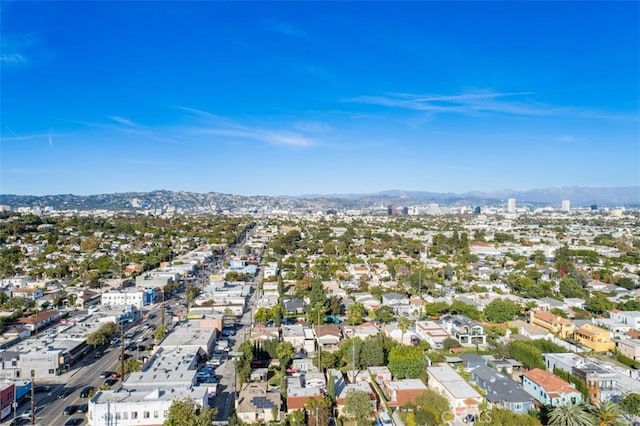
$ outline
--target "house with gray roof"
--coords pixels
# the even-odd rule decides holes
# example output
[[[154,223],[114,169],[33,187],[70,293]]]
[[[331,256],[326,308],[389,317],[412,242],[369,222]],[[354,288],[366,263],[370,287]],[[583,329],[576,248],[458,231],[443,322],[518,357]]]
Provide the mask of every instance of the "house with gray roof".
[[[472,379],[478,386],[486,391],[485,397],[490,404],[497,407],[510,410],[515,413],[526,413],[533,408],[535,400],[532,396],[521,388],[519,384],[507,376],[487,366],[482,366],[475,369],[471,372]]]

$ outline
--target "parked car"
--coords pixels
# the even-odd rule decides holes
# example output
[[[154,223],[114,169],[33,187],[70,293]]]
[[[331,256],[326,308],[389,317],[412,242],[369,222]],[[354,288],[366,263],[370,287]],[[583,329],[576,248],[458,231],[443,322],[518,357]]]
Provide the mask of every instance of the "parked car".
[[[94,388],[93,386],[86,386],[81,390],[80,395],[81,398],[85,398],[89,397],[89,395]]]
[[[84,404],[82,404],[78,405],[77,413],[86,413],[88,410],[88,404],[86,403]]]
[[[71,415],[75,414],[78,408],[78,406],[74,405],[70,405],[66,407],[65,407],[63,411],[63,414],[66,415]]]
[[[105,370],[106,371],[102,371],[99,376],[101,378],[107,378],[111,376],[114,372],[113,371]]]
[[[71,418],[67,420],[64,425],[67,426],[73,426],[82,424],[84,420],[83,418]]]

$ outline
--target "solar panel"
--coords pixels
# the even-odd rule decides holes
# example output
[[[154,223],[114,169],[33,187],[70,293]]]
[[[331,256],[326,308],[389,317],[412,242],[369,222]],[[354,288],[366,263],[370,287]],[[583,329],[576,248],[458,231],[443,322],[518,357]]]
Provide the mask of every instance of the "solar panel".
[[[259,396],[261,397],[253,397],[251,401],[252,405],[256,407],[257,408],[263,408],[261,409],[270,408],[274,408],[275,404],[269,399],[265,397]]]

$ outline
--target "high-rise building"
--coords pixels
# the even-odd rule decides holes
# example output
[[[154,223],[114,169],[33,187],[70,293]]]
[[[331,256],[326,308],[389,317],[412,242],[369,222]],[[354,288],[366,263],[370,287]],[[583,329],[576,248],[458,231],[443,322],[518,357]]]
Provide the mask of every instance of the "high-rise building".
[[[474,209],[474,214],[478,215],[482,213],[482,208],[480,206],[476,206]]]
[[[598,205],[596,204],[592,204],[590,207],[591,211],[597,211],[598,209]]]
[[[562,211],[569,212],[570,210],[570,200],[562,200],[562,208],[561,206]]]
[[[391,204],[387,206],[387,214],[390,216],[395,216],[398,214],[397,210],[397,206]]]
[[[509,198],[507,204],[507,212],[510,213],[515,213],[516,211],[516,199],[514,198]]]

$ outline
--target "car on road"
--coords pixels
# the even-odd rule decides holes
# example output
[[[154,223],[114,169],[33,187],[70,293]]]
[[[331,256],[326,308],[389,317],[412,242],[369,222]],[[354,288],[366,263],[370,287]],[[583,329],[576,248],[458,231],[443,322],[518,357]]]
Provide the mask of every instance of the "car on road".
[[[105,385],[109,386],[110,387],[117,383],[118,381],[118,379],[114,378],[107,378],[109,379],[105,380]]]
[[[50,392],[52,389],[52,387],[48,385],[37,385],[36,387],[35,385],[34,391],[35,393],[44,392]]]
[[[67,390],[62,390],[56,397],[57,399],[61,399],[66,398],[69,394],[70,392]]]
[[[84,413],[88,412],[88,405],[89,404],[86,403],[78,405],[77,412],[80,413]]]
[[[85,398],[89,397],[89,395],[94,388],[93,386],[86,386],[81,390],[80,395],[81,398]]]
[[[113,371],[105,370],[106,371],[102,371],[99,376],[101,378],[106,378],[111,377],[114,373]]]
[[[71,418],[67,420],[64,425],[67,426],[73,426],[82,424],[84,420],[83,418]]]
[[[104,354],[104,352],[100,350],[97,350],[94,354],[94,358],[101,358]]]
[[[76,405],[69,405],[64,408],[63,413],[65,415],[72,415],[76,413],[78,408],[78,406]]]

